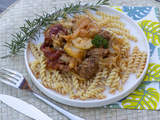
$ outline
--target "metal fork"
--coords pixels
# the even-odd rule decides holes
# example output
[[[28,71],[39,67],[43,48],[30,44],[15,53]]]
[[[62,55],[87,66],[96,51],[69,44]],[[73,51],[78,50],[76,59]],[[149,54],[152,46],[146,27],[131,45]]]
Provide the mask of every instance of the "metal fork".
[[[52,103],[46,99],[40,96],[33,91],[29,85],[27,81],[22,74],[16,71],[8,69],[1,67],[0,74],[0,80],[2,82],[13,87],[18,88],[16,89],[26,90],[30,92],[38,98],[40,99],[55,109],[66,116],[67,117],[72,120],[84,120],[84,119],[77,116],[63,109]],[[2,78],[4,78],[8,80],[1,79]]]

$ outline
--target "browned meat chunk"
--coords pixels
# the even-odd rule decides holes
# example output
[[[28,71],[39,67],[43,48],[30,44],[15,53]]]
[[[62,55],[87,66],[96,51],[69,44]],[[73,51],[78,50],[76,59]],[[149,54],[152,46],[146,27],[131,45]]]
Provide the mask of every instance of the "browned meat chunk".
[[[65,64],[64,61],[60,60],[59,58],[64,54],[63,51],[59,50],[55,50],[50,47],[49,47],[44,43],[43,43],[40,49],[44,52],[44,54],[46,57],[46,62],[48,67],[55,70],[60,70],[67,71],[67,73],[70,69],[68,65],[69,64]]]
[[[44,42],[47,46],[52,46],[52,43],[53,41],[50,36],[49,33],[45,33],[45,37]]]
[[[46,32],[44,32],[45,39],[44,40],[45,44],[49,46],[52,46],[53,41],[52,36],[55,36],[55,38],[58,37],[56,38],[60,37],[57,35],[60,34],[67,35],[67,30],[60,24],[56,24],[52,26],[53,27],[48,28]]]
[[[95,48],[91,49],[89,52],[88,50],[87,56],[97,58],[101,58],[106,57],[108,53],[108,49],[100,48]]]
[[[97,64],[94,58],[87,58],[77,67],[77,71],[81,77],[88,79],[89,79],[95,76],[96,73],[98,69],[98,62]]]
[[[71,68],[66,64],[60,64],[59,69],[60,70],[64,71],[69,72]]]
[[[104,30],[101,30],[99,34],[98,35],[108,40],[109,41],[113,35],[109,32]]]
[[[49,33],[50,34],[55,34],[56,35],[58,33],[62,33],[67,34],[67,30],[65,29],[64,28],[61,24],[56,24],[50,28]]]

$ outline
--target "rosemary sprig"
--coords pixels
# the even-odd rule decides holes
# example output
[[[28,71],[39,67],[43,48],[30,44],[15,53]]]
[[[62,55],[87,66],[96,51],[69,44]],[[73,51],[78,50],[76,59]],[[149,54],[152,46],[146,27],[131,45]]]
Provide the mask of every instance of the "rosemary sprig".
[[[53,23],[54,21],[58,21],[59,18],[66,18],[66,15],[71,15],[75,13],[81,13],[88,9],[94,10],[97,11],[97,8],[101,5],[109,5],[108,0],[100,0],[95,4],[90,5],[87,3],[82,6],[80,2],[76,4],[65,5],[64,6],[62,9],[56,9],[56,12],[52,13],[53,14],[46,13],[41,16],[37,15],[35,19],[33,21],[25,20],[26,24],[22,27],[20,27],[20,32],[12,35],[11,43],[5,42],[5,44],[4,46],[8,47],[10,50],[10,54],[2,57],[0,58],[5,58],[10,56],[10,57],[17,54],[22,51],[25,47],[25,43],[29,41],[30,38],[36,40],[36,38],[38,38],[38,36],[36,36],[36,33],[41,29],[42,29],[48,25]]]

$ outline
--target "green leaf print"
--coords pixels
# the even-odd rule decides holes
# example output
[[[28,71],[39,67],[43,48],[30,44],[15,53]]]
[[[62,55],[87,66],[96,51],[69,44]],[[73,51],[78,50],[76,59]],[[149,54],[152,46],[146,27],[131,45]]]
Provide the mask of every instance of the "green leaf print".
[[[107,108],[121,108],[117,102],[116,104],[112,104],[104,106],[102,107]]]
[[[159,59],[160,61],[160,48],[157,48],[158,52]]]
[[[152,63],[150,63],[145,77],[143,81],[160,81],[160,64]]]
[[[115,9],[121,12],[123,12],[121,8],[118,6],[108,6]]]
[[[134,109],[146,109],[155,110],[157,108],[159,101],[159,94],[155,88],[148,88],[147,90],[143,89],[137,89],[132,93],[123,101],[122,100],[122,104],[123,108]]]
[[[158,20],[159,20],[159,11],[158,7],[155,7],[155,13]]]
[[[154,22],[151,20],[144,20],[138,23],[139,25],[142,29],[147,37],[148,41],[152,43],[152,44],[156,46],[160,45],[160,26],[159,22]]]
[[[146,81],[148,82],[144,81],[141,81],[143,82],[136,88],[139,89],[146,89],[144,88],[152,82],[150,82]]]

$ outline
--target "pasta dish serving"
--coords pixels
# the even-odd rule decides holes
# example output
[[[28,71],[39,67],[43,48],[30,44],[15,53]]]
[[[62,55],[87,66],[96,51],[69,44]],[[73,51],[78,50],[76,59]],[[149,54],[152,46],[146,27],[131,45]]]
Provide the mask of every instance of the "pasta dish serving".
[[[32,72],[37,79],[41,78],[41,83],[47,88],[51,89],[59,93],[64,95],[68,95],[72,99],[78,99],[82,100],[91,99],[103,99],[107,97],[104,93],[107,87],[109,94],[114,94],[117,92],[123,92],[123,86],[127,80],[130,74],[135,74],[137,79],[140,77],[144,69],[146,63],[147,55],[146,51],[142,51],[135,45],[132,51],[131,49],[130,41],[137,42],[138,38],[134,35],[131,34],[129,29],[125,28],[125,24],[120,20],[120,16],[116,15],[111,15],[101,11],[96,11],[96,14],[92,14],[90,11],[86,11],[85,14],[76,14],[71,18],[67,16],[66,19],[60,19],[59,21],[47,26],[43,33],[45,38],[43,43],[35,44],[31,42],[29,44],[30,49],[35,59],[31,62],[29,64]]]

